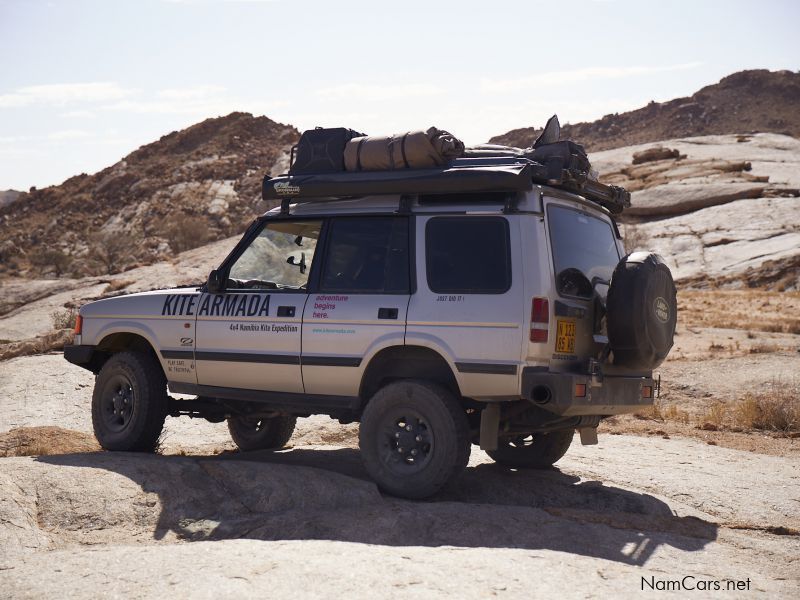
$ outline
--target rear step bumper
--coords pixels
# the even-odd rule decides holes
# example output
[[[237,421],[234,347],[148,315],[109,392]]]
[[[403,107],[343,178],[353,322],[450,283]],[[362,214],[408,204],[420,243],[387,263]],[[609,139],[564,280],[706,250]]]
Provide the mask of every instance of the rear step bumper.
[[[535,367],[525,367],[522,372],[522,396],[538,406],[560,416],[601,415],[615,415],[635,412],[653,404],[654,381],[652,377],[636,376],[611,376],[595,377],[594,386],[592,375],[565,373],[554,373]],[[585,386],[585,396],[576,396],[576,389],[581,385]],[[649,386],[650,390],[649,397],[643,397],[643,389]]]

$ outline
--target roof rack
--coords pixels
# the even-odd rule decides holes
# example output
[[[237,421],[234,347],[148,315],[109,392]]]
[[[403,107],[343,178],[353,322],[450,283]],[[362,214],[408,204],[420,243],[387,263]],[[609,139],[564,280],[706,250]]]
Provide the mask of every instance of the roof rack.
[[[281,200],[288,211],[288,203],[341,199],[348,197],[378,194],[429,194],[495,192],[517,192],[531,190],[534,184],[543,184],[579,194],[605,208],[613,214],[619,214],[630,205],[630,193],[622,188],[603,184],[590,179],[588,173],[564,168],[563,161],[558,157],[553,157],[544,164],[519,156],[488,157],[455,159],[443,167],[424,169],[406,169],[387,171],[367,171],[290,175],[263,178],[262,194],[263,200]]]

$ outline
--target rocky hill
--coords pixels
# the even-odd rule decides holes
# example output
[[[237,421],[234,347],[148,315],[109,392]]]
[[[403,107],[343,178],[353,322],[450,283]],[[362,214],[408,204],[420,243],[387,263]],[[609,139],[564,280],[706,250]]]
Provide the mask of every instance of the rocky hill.
[[[767,133],[763,134],[690,137],[593,153],[592,162],[605,182],[624,186],[632,192],[632,207],[624,212],[621,220],[628,250],[654,250],[664,256],[681,288],[717,286],[728,288],[763,287],[783,291],[800,291],[800,140],[788,136]]]
[[[181,131],[173,132],[135,151],[115,164],[93,175],[79,174],[58,185],[23,194],[19,200],[0,208],[0,274],[20,274],[34,277],[112,273],[140,264],[147,264],[210,241],[221,239],[239,231],[261,209],[260,188],[262,177],[273,169],[282,170],[289,148],[300,136],[295,128],[246,113],[233,113],[224,117],[209,119]]]
[[[12,203],[17,200],[22,193],[18,191],[14,190],[5,190],[0,192],[0,209]]]
[[[778,133],[800,138],[800,72],[757,70],[750,70],[736,73],[722,79],[719,83],[705,87],[689,97],[679,98],[664,103],[652,102],[640,109],[620,114],[611,114],[593,122],[562,126],[562,139],[571,139],[584,145],[588,151],[598,151],[683,137],[717,134]],[[491,139],[490,143],[527,147],[534,141],[541,131],[533,126],[510,131]]]

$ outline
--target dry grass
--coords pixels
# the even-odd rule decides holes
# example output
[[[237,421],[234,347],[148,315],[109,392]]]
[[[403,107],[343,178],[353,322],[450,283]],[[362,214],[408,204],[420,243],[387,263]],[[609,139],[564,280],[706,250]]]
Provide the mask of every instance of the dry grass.
[[[719,429],[742,430],[756,430],[789,433],[800,431],[800,391],[797,387],[774,385],[769,391],[748,393],[732,403],[717,402],[711,405],[701,420],[703,425],[710,424]]]
[[[713,431],[719,430],[740,431],[765,431],[789,434],[800,432],[800,384],[788,384],[775,382],[764,391],[746,393],[734,402],[717,401],[711,404],[702,415],[691,414],[675,404],[668,404],[658,398],[649,409],[638,412],[634,416],[640,419],[665,422],[669,421]]]
[[[100,447],[93,436],[85,433],[51,426],[16,428],[0,435],[0,456],[4,457],[21,456],[42,456],[101,451]]]
[[[679,322],[686,327],[704,327],[728,329],[739,329],[752,333],[757,331],[775,333],[800,334],[800,292],[774,292],[751,290],[681,290],[678,295]]]
[[[663,401],[659,399],[655,399],[654,404],[650,407],[642,411],[637,412],[634,416],[641,419],[647,419],[659,421],[674,421],[689,424],[692,419],[691,415],[674,404],[667,404]]]

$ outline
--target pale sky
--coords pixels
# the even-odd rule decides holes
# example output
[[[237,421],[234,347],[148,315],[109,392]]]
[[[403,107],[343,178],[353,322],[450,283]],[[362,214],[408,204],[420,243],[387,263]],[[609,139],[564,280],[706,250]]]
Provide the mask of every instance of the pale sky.
[[[50,186],[81,172],[92,173],[110,165],[143,144],[204,119],[240,109],[303,129],[318,126],[345,126],[377,135],[438,125],[472,144],[514,128],[542,124],[554,112],[563,123],[584,121],[689,94],[735,71],[752,68],[800,70],[800,0],[659,1],[583,0],[419,2],[260,0],[0,0],[0,189]]]

